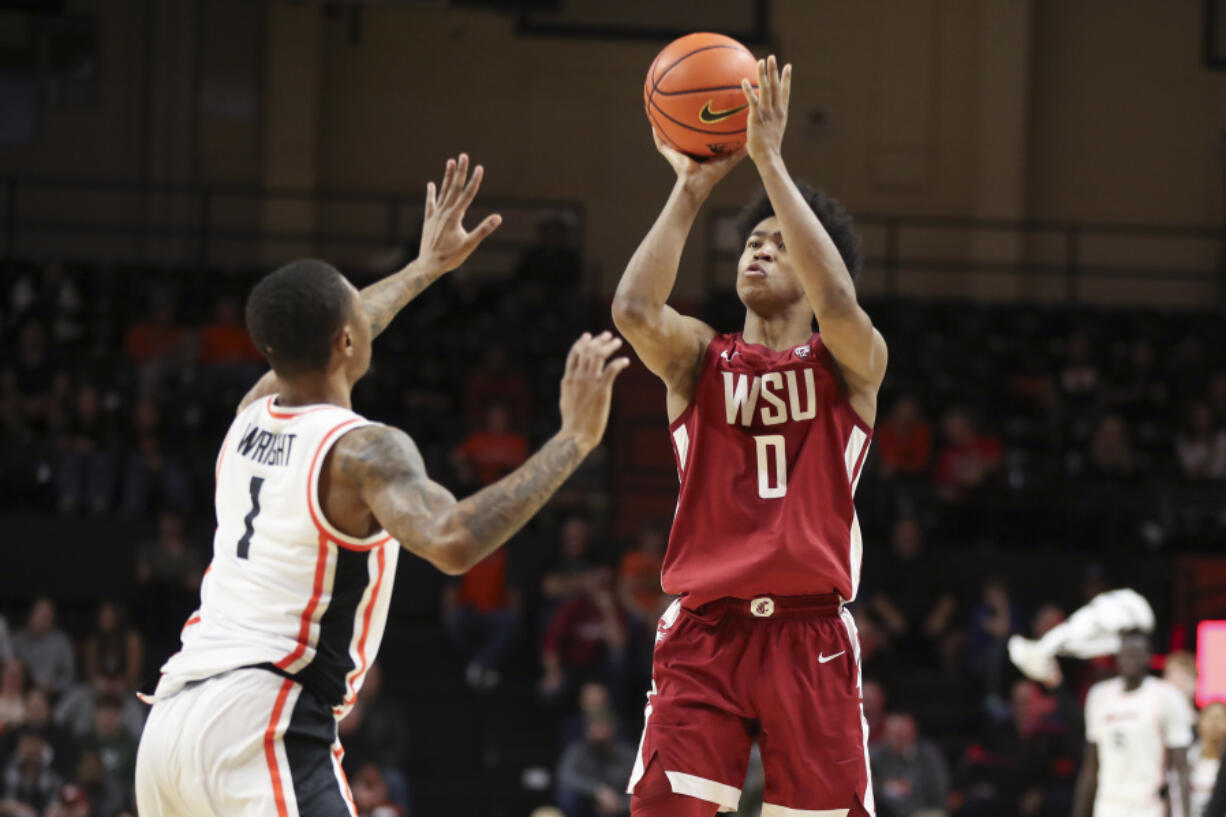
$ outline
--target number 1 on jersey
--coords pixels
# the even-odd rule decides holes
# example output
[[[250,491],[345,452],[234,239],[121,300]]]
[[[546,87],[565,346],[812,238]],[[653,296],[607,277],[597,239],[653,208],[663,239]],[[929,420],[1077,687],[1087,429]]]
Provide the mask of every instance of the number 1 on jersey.
[[[758,435],[754,437],[757,451],[758,487],[760,497],[764,499],[783,498],[787,493],[787,483],[785,438],[781,435]],[[774,484],[772,487],[769,462],[772,458],[773,451],[774,467]]]
[[[249,487],[252,505],[250,510],[244,519],[245,531],[237,544],[237,554],[239,559],[248,559],[250,542],[254,532],[253,527],[254,520],[260,512],[259,495],[264,481],[263,477],[252,477]]]

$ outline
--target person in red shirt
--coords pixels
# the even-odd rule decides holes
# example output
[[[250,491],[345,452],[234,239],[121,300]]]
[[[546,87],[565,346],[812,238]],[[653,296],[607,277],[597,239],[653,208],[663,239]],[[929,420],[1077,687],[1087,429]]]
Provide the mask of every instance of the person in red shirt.
[[[979,433],[965,410],[955,408],[948,411],[942,420],[946,443],[938,455],[934,473],[939,497],[948,502],[958,502],[985,484],[990,477],[1000,469],[1003,459],[1003,448],[999,440]]]
[[[262,362],[262,357],[252,342],[242,319],[239,303],[235,298],[227,296],[219,300],[216,309],[214,319],[200,328],[199,359],[203,365],[219,367],[246,364],[257,365]]]
[[[500,681],[500,667],[518,632],[520,603],[518,591],[508,585],[507,576],[508,559],[505,549],[499,549],[472,568],[458,582],[447,587],[444,593],[444,623],[456,647],[467,661],[466,680],[475,690],[486,691],[497,686]]]
[[[509,412],[511,427],[526,428],[532,418],[532,394],[530,381],[521,369],[510,360],[503,344],[489,345],[481,365],[470,373],[463,382],[462,399],[462,409],[465,421],[473,427],[482,422],[489,406],[493,403],[499,403],[506,406]]]
[[[504,404],[496,403],[487,407],[484,427],[469,435],[453,452],[453,462],[465,481],[475,481],[481,485],[491,484],[522,464],[528,455],[528,441],[523,435],[511,430],[509,412]]]
[[[916,475],[926,470],[931,456],[931,428],[921,415],[918,403],[913,397],[905,396],[896,402],[887,419],[876,432],[879,467],[882,474],[887,477]]]
[[[618,675],[628,639],[627,615],[613,590],[610,571],[594,571],[586,591],[573,596],[558,607],[547,628],[543,642],[542,663],[544,671],[540,684],[541,693],[549,699],[570,690],[576,690],[586,681],[594,679],[610,680]]]
[[[663,612],[666,596],[661,587],[660,577],[667,540],[663,532],[653,524],[642,528],[635,546],[624,553],[620,562],[618,574],[618,592],[624,606],[636,616],[648,622],[658,619]]]
[[[853,496],[868,448],[887,362],[886,343],[857,299],[853,277],[861,258],[851,219],[835,200],[791,178],[781,153],[791,87],[791,69],[770,58],[758,65],[757,90],[743,82],[748,112],[745,149],[700,163],[671,147],[657,131],[655,143],[678,177],[665,207],[627,265],[613,303],[613,320],[645,365],[665,382],[670,433],[682,486],[662,570],[662,589],[679,597],[659,621],[643,739],[629,786],[634,817],[703,817],[737,809],[755,735],[765,768],[763,815],[825,814],[861,817],[874,813],[860,691],[860,652],[853,619],[843,604],[856,598],[863,547]],[[765,188],[743,214],[735,283],[746,313],[742,332],[724,334],[667,306],[687,234],[712,187],[748,154]]]

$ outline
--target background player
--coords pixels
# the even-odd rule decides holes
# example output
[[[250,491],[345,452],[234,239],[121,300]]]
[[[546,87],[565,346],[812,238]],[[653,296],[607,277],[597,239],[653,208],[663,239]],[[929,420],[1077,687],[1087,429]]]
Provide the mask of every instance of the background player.
[[[614,321],[648,368],[666,382],[669,420],[681,478],[680,499],[662,572],[665,591],[683,596],[661,619],[644,735],[630,787],[635,815],[707,815],[736,808],[755,731],[765,765],[764,817],[798,813],[863,814],[873,811],[859,693],[858,640],[842,602],[855,597],[862,549],[852,496],[869,441],[887,358],[885,342],[857,301],[852,275],[860,259],[849,219],[837,203],[792,181],[780,155],[792,79],[790,65],[779,72],[774,57],[759,64],[759,95],[744,83],[749,113],[746,151],[756,165],[766,191],[748,210],[735,287],[747,310],[743,332],[726,335],[667,306],[686,237],[708,192],[745,154],[700,164],[656,141],[678,176],[666,206],[626,267],[614,301]],[[822,334],[812,333],[815,315]]]
[[[136,772],[139,810],[146,815],[335,815],[356,813],[341,769],[336,724],[351,707],[382,636],[400,546],[449,573],[462,573],[500,546],[538,510],[599,441],[606,426],[614,377],[628,364],[625,358],[604,362],[621,343],[609,335],[581,337],[570,351],[560,392],[561,430],[518,470],[462,502],[428,478],[414,441],[398,429],[368,422],[350,409],[351,388],[370,366],[371,340],[405,304],[440,275],[458,266],[499,223],[494,215],[468,234],[461,221],[479,186],[482,169],[466,180],[469,160],[449,161],[440,191],[428,185],[421,251],[409,268],[360,292],[322,261],[295,261],[258,283],[248,300],[248,329],[274,369],[244,401],[218,455],[214,555],[201,591],[201,606],[184,628],[182,649],[166,663],[140,747]]]
[[[1117,660],[1119,676],[1093,685],[1086,699],[1086,745],[1083,763],[1077,784],[1072,817],[1162,817],[1165,811],[1160,795],[1168,771],[1172,773],[1171,800],[1181,807],[1171,810],[1172,815],[1189,815],[1189,778],[1186,752],[1192,741],[1191,711],[1178,689],[1149,674],[1151,652],[1148,633],[1138,630],[1123,632]]]

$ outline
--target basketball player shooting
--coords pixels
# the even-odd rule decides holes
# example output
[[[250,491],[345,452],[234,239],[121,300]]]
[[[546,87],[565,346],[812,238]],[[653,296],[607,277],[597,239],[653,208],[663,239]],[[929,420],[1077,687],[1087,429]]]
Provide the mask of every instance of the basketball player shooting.
[[[700,163],[655,140],[678,176],[667,203],[624,271],[613,305],[614,322],[644,362],[667,385],[667,411],[681,482],[679,500],[662,574],[664,591],[681,596],[660,620],[643,738],[629,788],[635,817],[705,817],[737,808],[753,739],[757,738],[765,768],[764,816],[873,814],[864,721],[860,701],[859,643],[845,603],[856,596],[862,547],[852,498],[875,421],[877,393],[886,369],[887,345],[857,301],[853,278],[860,257],[849,218],[835,201],[792,181],[781,154],[793,71],[772,58],[758,64],[758,94],[746,80],[742,85],[749,111],[745,151]],[[756,166],[765,191],[746,210],[735,288],[747,312],[742,331],[726,335],[667,306],[685,241],[702,202],[746,152]]]
[[[383,635],[399,549],[403,548],[450,574],[462,573],[499,547],[533,516],[599,442],[606,428],[614,379],[629,361],[608,358],[621,344],[609,334],[581,337],[570,350],[561,387],[559,432],[518,470],[461,502],[428,477],[415,443],[401,430],[367,421],[351,409],[351,387],[369,368],[372,340],[406,304],[439,277],[459,266],[500,223],[495,214],[470,233],[461,224],[483,176],[479,165],[468,179],[468,157],[448,161],[442,186],[428,185],[420,255],[407,268],[359,292],[334,268],[318,260],[295,261],[266,276],[252,291],[247,306],[248,328],[273,368],[242,402],[217,458],[215,551],[201,589],[201,605],[182,630],[182,649],[165,664],[137,756],[136,790],[142,816],[334,817],[357,814],[342,769],[336,724],[351,708]]]

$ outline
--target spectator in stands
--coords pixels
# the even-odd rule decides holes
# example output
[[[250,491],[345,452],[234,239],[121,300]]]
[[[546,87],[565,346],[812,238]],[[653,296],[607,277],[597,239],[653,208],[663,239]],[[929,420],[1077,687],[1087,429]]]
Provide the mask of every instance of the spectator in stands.
[[[114,431],[110,416],[103,410],[97,389],[86,383],[78,388],[74,409],[68,417],[66,433],[61,442],[59,478],[59,508],[62,513],[75,513],[84,502],[93,513],[102,513],[109,509],[114,489],[115,471]]]
[[[495,343],[488,346],[484,357],[479,366],[471,371],[463,381],[462,392],[462,413],[469,426],[476,427],[486,418],[488,408],[495,404],[505,405],[509,414],[509,427],[519,430],[528,429],[531,422],[533,401],[531,385],[523,370],[512,362],[507,353],[507,347],[501,343]]]
[[[371,763],[361,767],[353,777],[351,790],[358,817],[406,817],[406,810],[392,801],[387,784],[379,767]]]
[[[1223,754],[1226,749],[1226,701],[1217,700],[1207,704],[1199,714],[1196,743],[1188,750],[1189,783],[1190,787],[1191,817],[1201,817],[1205,812],[1221,767]]]
[[[9,364],[13,373],[13,383],[19,398],[18,408],[24,423],[37,427],[43,427],[52,408],[50,399],[55,375],[60,369],[51,352],[46,330],[41,322],[30,320],[23,325],[18,334],[15,354]]]
[[[1181,473],[1185,478],[1195,480],[1226,480],[1226,428],[1215,428],[1213,414],[1207,401],[1195,401],[1188,410],[1188,423],[1175,437],[1175,448]]]
[[[192,506],[191,488],[187,471],[179,456],[179,448],[168,443],[158,407],[151,399],[142,399],[137,403],[133,416],[133,426],[128,447],[130,451],[124,471],[122,505],[124,511],[133,515],[146,511],[155,496],[168,506],[180,512],[187,512]]]
[[[511,430],[509,411],[504,404],[496,403],[488,406],[485,411],[483,427],[470,434],[454,451],[453,462],[460,477],[466,484],[487,485],[501,478],[524,462],[528,454],[528,442],[524,435]]]
[[[905,713],[887,714],[883,739],[870,750],[875,800],[880,817],[911,817],[915,815],[927,815],[933,817],[944,814],[950,785],[948,768],[939,750],[930,742],[919,737],[917,725],[912,715]]]
[[[1103,479],[1112,480],[1126,479],[1134,475],[1137,469],[1137,456],[1133,448],[1125,421],[1117,414],[1108,414],[1099,421],[1092,437],[1088,453],[1087,462],[1089,474]]]
[[[4,661],[0,677],[0,734],[20,726],[26,720],[26,692],[27,682],[25,666],[17,658],[11,658]]]
[[[863,680],[861,693],[863,712],[869,728],[869,741],[870,747],[875,745],[883,738],[886,718],[886,707],[887,695],[884,687],[878,680]]]
[[[114,817],[124,810],[127,798],[123,786],[107,774],[101,755],[97,750],[84,751],[77,765],[74,784],[87,798],[91,806],[88,817]]]
[[[84,301],[75,281],[65,272],[63,265],[57,262],[49,262],[43,268],[40,275],[34,269],[20,273],[9,289],[9,300],[14,322],[35,318],[50,326],[52,340],[57,345],[70,343],[79,339],[82,333],[80,318]]]
[[[550,616],[558,603],[586,588],[596,567],[590,552],[592,543],[592,524],[585,515],[573,514],[563,519],[559,532],[560,546],[559,558],[543,573],[541,586],[548,613]]]
[[[1195,709],[1196,688],[1198,673],[1195,655],[1182,649],[1168,654],[1163,669],[1163,679],[1174,686],[1186,697],[1190,706]]]
[[[545,633],[542,660],[545,671],[539,687],[546,698],[554,698],[568,690],[574,691],[586,680],[601,678],[613,681],[620,680],[628,641],[627,616],[611,586],[611,576],[606,568],[589,577],[585,591],[571,597],[559,606]]]
[[[36,732],[44,739],[51,753],[50,758],[51,765],[62,776],[66,777],[72,773],[76,752],[72,736],[52,720],[49,700],[46,691],[37,687],[32,687],[26,693],[25,700],[24,719],[21,726],[7,731],[0,730],[0,768],[5,767],[14,754],[20,736],[26,732]]]
[[[56,627],[56,609],[53,601],[47,597],[40,597],[32,604],[25,628],[17,633],[14,639],[14,650],[17,657],[28,667],[34,683],[58,694],[68,688],[75,678],[75,658],[72,643],[64,632]]]
[[[1166,414],[1169,397],[1169,388],[1157,370],[1157,355],[1151,341],[1146,338],[1137,338],[1132,344],[1127,362],[1109,393],[1109,403],[1129,422],[1135,424],[1159,421]]]
[[[1066,411],[1071,415],[1070,419],[1075,424],[1096,406],[1099,395],[1101,377],[1099,368],[1094,356],[1094,351],[1089,335],[1080,331],[1075,331],[1068,339],[1066,345],[1066,356],[1059,377],[1059,386],[1064,399]]]
[[[584,738],[569,745],[564,751],[558,765],[558,803],[566,817],[619,817],[629,814],[629,795],[625,794],[625,786],[635,762],[635,748],[615,737],[615,719],[612,712],[589,712],[586,722]]]
[[[0,788],[0,815],[7,817],[39,817],[58,795],[63,782],[59,774],[52,768],[48,748],[42,736],[33,730],[21,734],[12,758],[3,770],[2,784]]]
[[[226,295],[221,297],[217,302],[212,320],[201,327],[199,345],[199,360],[202,365],[216,369],[236,369],[250,374],[254,368],[261,367],[265,361],[252,342],[243,320],[240,302],[232,296]]]
[[[144,656],[144,640],[139,631],[129,625],[125,611],[117,602],[105,601],[100,604],[97,614],[96,628],[82,645],[82,660],[84,677],[89,680],[100,674],[112,676],[121,674],[133,690],[138,686],[141,678]]]
[[[190,354],[190,339],[185,329],[176,323],[173,301],[167,292],[157,292],[151,298],[151,305],[146,317],[130,324],[125,337],[124,347],[127,358],[137,369],[141,392],[146,395],[156,393],[161,382],[186,367]]]
[[[1020,632],[1022,621],[1021,608],[1011,600],[1009,588],[1002,578],[992,576],[982,586],[980,600],[971,611],[970,624],[966,641],[966,660],[973,676],[984,685],[989,707],[998,710],[1003,705],[1008,674],[1012,671],[1007,652],[1007,641],[1012,634]]]
[[[89,733],[95,727],[97,702],[105,698],[120,701],[122,727],[129,734],[138,736],[142,731],[148,707],[138,700],[122,674],[111,675],[103,672],[94,678],[71,687],[56,704],[54,715],[55,721],[66,729],[77,739]]]
[[[624,553],[620,562],[618,574],[618,592],[623,606],[641,621],[653,626],[656,619],[662,614],[668,598],[661,588],[661,573],[663,557],[667,544],[666,534],[660,527],[649,524],[644,526],[640,532],[635,545]]]
[[[980,434],[976,429],[969,414],[963,409],[954,408],[947,411],[942,422],[946,442],[936,458],[935,477],[938,494],[946,502],[960,502],[986,484],[989,479],[999,470],[1003,459],[1003,448],[999,440],[993,437]]]
[[[925,548],[923,530],[914,518],[904,517],[897,520],[893,525],[890,557],[878,564],[875,574],[880,578],[868,597],[868,607],[889,633],[897,651],[915,664],[933,665],[940,654],[941,642],[950,633],[953,617],[957,607],[956,597],[949,589],[949,568],[940,559]]]
[[[577,709],[568,716],[564,722],[561,733],[563,746],[583,737],[588,716],[593,713],[614,711],[610,690],[606,685],[597,681],[588,681],[582,685],[579,692]],[[615,731],[621,736],[620,723]]]
[[[107,775],[127,791],[133,786],[138,737],[127,730],[122,723],[123,703],[117,696],[103,694],[96,699],[93,728],[81,738],[80,745],[83,752],[97,751],[101,758]]]
[[[467,662],[465,677],[470,687],[477,690],[487,691],[497,686],[501,679],[500,671],[506,655],[518,632],[520,620],[520,601],[518,592],[507,585],[508,556],[504,547],[494,552],[444,590],[444,624],[457,650]]]
[[[927,469],[931,455],[932,444],[930,427],[923,417],[917,399],[908,395],[901,398],[896,402],[885,420],[876,431],[878,467],[884,477],[919,475]]]

